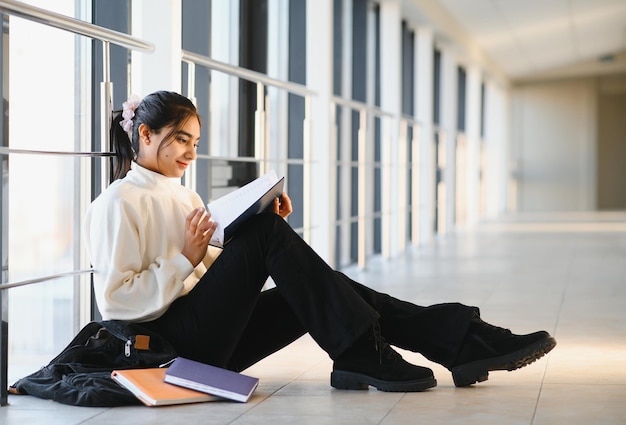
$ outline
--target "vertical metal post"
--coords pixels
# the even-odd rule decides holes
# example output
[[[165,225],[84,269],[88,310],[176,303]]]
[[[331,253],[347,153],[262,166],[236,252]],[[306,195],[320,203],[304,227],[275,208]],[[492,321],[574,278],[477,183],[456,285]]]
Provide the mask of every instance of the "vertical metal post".
[[[391,157],[392,144],[391,135],[391,127],[393,123],[391,117],[385,115],[383,122],[382,160],[381,169],[383,188],[389,188],[391,183],[391,166],[392,168]],[[382,190],[382,205],[381,209],[382,215],[382,226],[381,235],[382,245],[382,256],[388,260],[391,256],[391,190]]]
[[[336,267],[336,239],[338,219],[337,214],[337,190],[338,186],[337,175],[338,162],[337,153],[338,134],[337,113],[337,105],[334,101],[329,104],[330,126],[330,135],[328,161],[329,161],[329,184],[328,188],[329,202],[329,216],[331,219],[329,223],[329,234],[328,259],[332,267]]]
[[[407,119],[400,118],[400,127],[398,145],[398,195],[398,201],[397,205],[398,209],[398,250],[402,253],[406,248],[408,213],[407,204],[407,193],[408,159],[406,155],[408,148],[408,138],[409,124]]]
[[[9,121],[8,116],[9,94],[8,90],[9,68],[9,15],[0,14],[0,20],[2,24],[2,31],[0,35],[0,81],[4,84],[0,84],[0,90],[3,102],[0,111],[2,118],[0,122],[0,134],[2,146],[9,147]],[[8,283],[8,255],[9,207],[8,202],[9,180],[9,154],[1,156],[0,169],[1,174],[0,187],[0,250],[1,272],[0,283]],[[0,294],[0,406],[8,405],[8,306],[8,289],[1,289]]]
[[[304,99],[303,139],[303,201],[305,205],[303,212],[303,238],[307,243],[311,243],[311,220],[312,198],[312,158],[311,133],[312,129],[311,116],[311,96],[307,95]]]
[[[263,83],[259,82],[257,84],[257,108],[255,112],[255,157],[259,163],[259,174],[262,175],[266,172],[267,163],[266,165],[265,146],[265,125],[266,121],[265,112],[265,91]]]
[[[8,403],[8,340],[8,289],[0,290],[0,314],[1,318],[0,329],[0,406],[6,406]],[[3,269],[2,276],[3,274],[2,282],[6,283],[6,273]]]
[[[367,169],[366,158],[366,139],[367,111],[362,107],[359,112],[358,147],[358,166],[357,170],[358,178],[358,216],[357,220],[358,238],[358,255],[357,257],[358,265],[361,269],[365,269],[366,265],[366,193],[365,186]]]
[[[438,176],[436,188],[437,194],[437,233],[440,235],[446,235],[446,209],[447,205],[446,192],[446,161],[446,135],[444,131],[438,128],[438,134],[437,138],[438,142],[437,147],[437,161],[436,165],[437,175]]]
[[[195,63],[191,62],[187,62],[187,96],[194,105],[197,106],[197,100],[195,94],[195,85],[196,81],[195,72]],[[197,162],[195,161],[190,164],[183,177],[183,184],[191,190],[196,191],[197,189]]]
[[[421,145],[420,136],[420,127],[415,123],[413,127],[412,148],[412,157],[411,161],[412,165],[411,169],[412,183],[412,215],[412,232],[411,239],[413,245],[418,245],[420,242],[420,213],[421,207],[419,199],[420,191],[420,174],[421,170],[420,157],[420,149]]]
[[[197,100],[195,95],[196,71],[195,73],[196,68],[194,62],[187,62],[187,96],[192,102],[197,107]]]
[[[270,148],[270,118],[271,112],[269,95],[266,95],[264,89],[264,119],[263,128],[264,132],[263,139],[263,153],[265,161],[265,168],[264,172],[269,171],[271,167],[270,164],[271,155]]]
[[[110,79],[110,45],[108,41],[103,41],[103,81],[101,85],[101,152],[105,153],[110,152],[110,136],[109,129],[111,121],[113,104],[113,85]],[[107,157],[103,157],[103,162],[101,168],[101,192],[109,185],[110,179],[110,163],[107,159]]]

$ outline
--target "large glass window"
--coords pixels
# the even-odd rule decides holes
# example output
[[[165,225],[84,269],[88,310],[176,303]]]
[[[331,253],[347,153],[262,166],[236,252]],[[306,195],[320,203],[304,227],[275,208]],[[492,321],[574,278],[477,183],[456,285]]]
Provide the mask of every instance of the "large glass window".
[[[459,65],[457,68],[457,130],[460,132],[466,132],[466,81],[467,80],[465,68]]]
[[[335,213],[336,217],[334,263],[340,267],[360,262],[364,255],[382,252],[382,194],[381,190],[383,145],[382,121],[377,113],[373,113],[371,106],[380,107],[381,100],[380,85],[381,66],[380,61],[380,9],[377,3],[365,0],[335,0],[333,28],[333,94],[339,98],[335,106],[336,146],[336,182]],[[359,173],[366,167],[365,178]],[[360,146],[361,136],[364,143]]]
[[[378,116],[374,118],[374,155],[373,188],[374,193],[373,206],[374,211],[373,218],[373,252],[377,254],[382,253],[382,217],[383,209],[382,200],[383,196],[382,179],[382,152],[383,148],[382,125],[382,119]],[[373,56],[374,65],[373,69],[374,73],[373,80],[374,104],[377,108],[381,106],[381,51],[380,28],[380,6],[374,3],[372,7],[373,22],[372,35],[374,39],[374,49]]]
[[[89,135],[84,87],[87,83],[79,52],[84,51],[85,41],[69,33],[11,16],[9,20],[9,75],[4,75],[4,85],[8,84],[9,148],[45,151],[64,151],[89,150]],[[88,161],[70,156],[37,154],[11,154],[9,158],[8,195],[3,206],[8,209],[8,281],[15,282],[75,270],[80,262],[79,243],[80,203],[76,197],[81,166]],[[77,329],[79,284],[77,278],[68,277],[12,289],[9,294],[9,382],[38,368],[64,347]],[[28,3],[69,16],[75,16],[75,0],[39,0]]]
[[[209,142],[209,152],[212,156],[233,157],[238,155],[238,144],[230,142],[239,139],[238,113],[239,105],[239,79],[220,72],[210,72],[210,115],[208,121],[210,135]],[[239,24],[240,5],[238,1],[222,0],[211,0],[209,29],[210,44],[209,51],[212,59],[234,65],[239,66]],[[230,178],[230,169],[225,166],[223,170],[215,169],[221,165],[214,162],[213,181],[216,186],[219,179],[226,187]],[[216,199],[221,193],[213,190],[212,197]]]
[[[304,180],[303,165],[299,162],[304,158],[303,143],[303,123],[305,111],[305,98],[294,94],[289,94],[287,111],[288,115],[288,144],[287,155],[289,160],[295,160],[288,165],[289,174],[288,189],[295,212],[289,218],[289,222],[293,227],[298,228],[303,226],[303,216],[304,208],[310,207],[304,204],[302,189]],[[305,85],[306,81],[306,2],[290,0],[289,5],[289,18],[288,75],[289,81]]]
[[[104,70],[103,42],[94,40],[85,42],[90,44],[93,50],[91,66],[88,72],[93,76],[91,90],[93,100],[91,113],[92,131],[92,144],[90,150],[95,151],[102,151],[101,140],[101,116],[102,112],[101,83],[105,79]],[[91,13],[85,12],[85,20],[90,21],[96,25],[123,33],[130,33],[130,0],[93,0],[93,7]],[[114,44],[109,44],[109,67],[110,81],[113,86],[113,110],[122,110],[122,104],[130,97],[129,86],[129,63],[130,53],[128,49]],[[93,195],[97,196],[102,191],[101,172],[101,166],[110,166],[111,161],[95,157],[92,161],[92,174]],[[134,93],[138,95],[144,95],[144,93]],[[99,318],[98,312],[94,318]],[[97,309],[94,301],[93,308]]]
[[[434,192],[435,196],[433,205],[434,229],[434,233],[442,233],[445,229],[445,205],[446,193],[444,177],[445,161],[445,143],[442,132],[439,126],[441,123],[440,117],[441,113],[441,79],[442,59],[440,50],[435,49],[433,53],[433,113],[434,133],[433,137],[434,141],[433,146],[435,170],[435,174],[434,178],[435,188]]]
[[[415,33],[408,27],[406,22],[403,20],[402,29],[402,115],[413,118],[415,114]],[[407,240],[411,240],[413,233],[412,225],[413,220],[411,207],[416,200],[412,199],[413,191],[412,183],[414,182],[413,173],[417,173],[417,164],[412,164],[414,144],[414,123],[408,122],[404,128],[406,145],[399,145],[406,150],[399,152],[400,158],[406,165],[406,173],[400,178],[406,180],[406,185],[402,185],[406,190],[405,194],[407,202],[407,207],[406,211],[400,211],[400,214],[405,214],[406,225],[405,232]]]
[[[182,49],[205,56],[210,56],[211,25],[207,24],[211,22],[211,3],[203,0],[182,0]],[[203,67],[194,67],[194,82],[188,81],[189,64],[184,63],[182,77],[183,94],[188,94],[194,98],[198,109],[202,116],[208,116],[210,96],[210,71]],[[211,174],[212,168],[206,157],[200,156],[194,167],[196,182],[195,189],[202,198],[208,200],[212,197],[210,185],[214,182]],[[212,123],[208,120],[203,120],[201,131],[201,142],[196,150],[199,155],[209,155],[209,130]],[[189,93],[190,83],[195,89],[195,93]],[[218,173],[215,178],[220,178]],[[186,174],[185,179],[190,178]],[[219,184],[224,185],[225,181]]]

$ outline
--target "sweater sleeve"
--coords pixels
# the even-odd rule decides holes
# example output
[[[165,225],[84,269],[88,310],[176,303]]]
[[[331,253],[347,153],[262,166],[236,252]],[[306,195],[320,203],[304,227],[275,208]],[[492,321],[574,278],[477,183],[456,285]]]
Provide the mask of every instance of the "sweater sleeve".
[[[104,318],[109,319],[136,321],[152,320],[160,316],[168,307],[184,290],[184,280],[193,272],[193,266],[179,251],[165,252],[151,259],[151,255],[145,252],[151,248],[150,236],[144,227],[146,219],[137,208],[121,200],[114,202],[102,202],[97,206],[92,205],[86,217],[85,226],[87,245],[94,269],[94,285],[98,305]]]

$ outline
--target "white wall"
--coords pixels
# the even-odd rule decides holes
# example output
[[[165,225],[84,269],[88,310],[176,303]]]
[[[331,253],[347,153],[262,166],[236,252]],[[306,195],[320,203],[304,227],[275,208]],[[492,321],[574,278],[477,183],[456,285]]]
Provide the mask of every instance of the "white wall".
[[[595,185],[596,91],[594,79],[574,79],[570,80],[539,83],[531,83],[514,87],[512,91],[512,134],[513,148],[511,154],[519,176],[517,187],[517,211],[581,211],[595,209]]]
[[[599,79],[598,90],[598,108],[597,179],[597,209],[602,210],[626,210],[626,157],[626,74],[603,77]]]

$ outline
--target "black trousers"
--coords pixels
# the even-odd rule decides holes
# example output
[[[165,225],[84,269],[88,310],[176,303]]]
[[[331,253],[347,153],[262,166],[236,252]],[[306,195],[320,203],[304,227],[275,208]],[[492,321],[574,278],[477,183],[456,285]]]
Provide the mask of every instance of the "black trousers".
[[[392,345],[420,353],[431,360],[446,366],[454,361],[476,308],[456,303],[449,303],[423,307],[375,291],[350,279],[345,275],[332,269],[276,214],[258,214],[246,222],[192,291],[174,302],[163,316],[143,325],[167,338],[181,356],[222,367],[240,371],[284,347],[307,332],[332,359],[336,358],[378,320],[383,337]],[[269,275],[277,287],[261,291]]]

